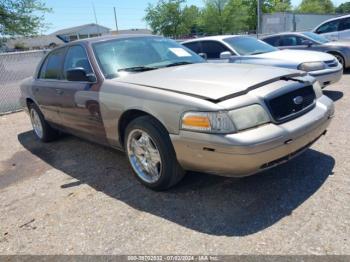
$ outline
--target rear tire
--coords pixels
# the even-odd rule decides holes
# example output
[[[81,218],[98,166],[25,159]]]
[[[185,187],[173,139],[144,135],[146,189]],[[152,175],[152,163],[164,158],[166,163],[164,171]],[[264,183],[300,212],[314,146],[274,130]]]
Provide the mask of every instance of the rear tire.
[[[38,139],[42,141],[43,142],[49,142],[54,140],[58,138],[59,134],[59,132],[51,127],[44,117],[37,105],[33,103],[30,103],[28,107],[31,121],[33,128],[34,133]]]
[[[130,122],[127,127],[124,142],[125,150],[134,173],[140,182],[149,188],[158,191],[167,189],[178,183],[184,177],[184,172],[177,160],[176,155],[167,130],[155,119],[149,116],[142,116]]]

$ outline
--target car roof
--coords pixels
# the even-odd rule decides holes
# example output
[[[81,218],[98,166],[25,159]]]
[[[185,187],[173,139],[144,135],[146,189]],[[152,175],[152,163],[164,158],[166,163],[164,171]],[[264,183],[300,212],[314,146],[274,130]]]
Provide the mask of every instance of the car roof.
[[[158,38],[162,36],[151,35],[143,34],[124,34],[122,35],[110,35],[97,37],[82,39],[73,41],[66,44],[66,46],[71,45],[73,45],[79,43],[95,43],[100,42],[117,39],[118,39],[140,38],[151,37]]]
[[[321,25],[328,22],[334,21],[339,19],[348,18],[350,17],[350,14],[348,14],[346,15],[340,16],[329,19],[321,23],[317,26],[317,28]]]
[[[209,36],[197,38],[189,40],[184,41],[181,43],[187,43],[200,41],[207,40],[211,40],[222,41],[227,38],[237,37],[241,37],[244,36],[251,37],[248,35],[217,35],[215,36]]]
[[[265,38],[280,36],[293,34],[294,35],[301,35],[305,36],[304,35],[303,33],[305,32],[281,32],[283,33],[279,33],[268,35],[261,37],[261,39],[267,39]]]

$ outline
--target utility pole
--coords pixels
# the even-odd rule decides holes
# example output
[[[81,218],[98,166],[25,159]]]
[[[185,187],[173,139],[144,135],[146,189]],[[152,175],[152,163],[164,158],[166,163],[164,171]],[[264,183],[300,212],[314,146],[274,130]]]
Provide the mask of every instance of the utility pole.
[[[95,7],[93,2],[92,1],[92,6],[95,19],[95,21],[97,29],[98,34],[100,37],[100,30],[99,29],[97,17]]]
[[[260,32],[261,34],[261,24],[262,18],[261,20],[262,16],[262,0],[257,0],[257,29],[256,34],[258,39]]]
[[[114,7],[114,13],[115,23],[117,34],[118,32],[118,25],[116,11],[116,7]]]

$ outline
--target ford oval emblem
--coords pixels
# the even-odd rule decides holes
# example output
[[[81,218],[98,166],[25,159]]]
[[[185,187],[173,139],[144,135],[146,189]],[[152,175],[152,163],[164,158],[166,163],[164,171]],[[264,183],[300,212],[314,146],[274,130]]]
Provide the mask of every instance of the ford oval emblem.
[[[298,105],[302,104],[304,100],[302,96],[298,96],[293,99],[294,104]]]

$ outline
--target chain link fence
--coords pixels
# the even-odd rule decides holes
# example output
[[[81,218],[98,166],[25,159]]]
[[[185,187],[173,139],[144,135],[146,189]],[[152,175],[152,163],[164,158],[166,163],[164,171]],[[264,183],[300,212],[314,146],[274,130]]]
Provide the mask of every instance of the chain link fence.
[[[22,80],[28,77],[32,76],[38,64],[42,58],[47,52],[46,50],[40,50],[38,51],[33,51],[10,53],[4,53],[0,54],[0,115],[3,114],[20,110],[21,108],[19,103],[20,91],[20,84]]]

